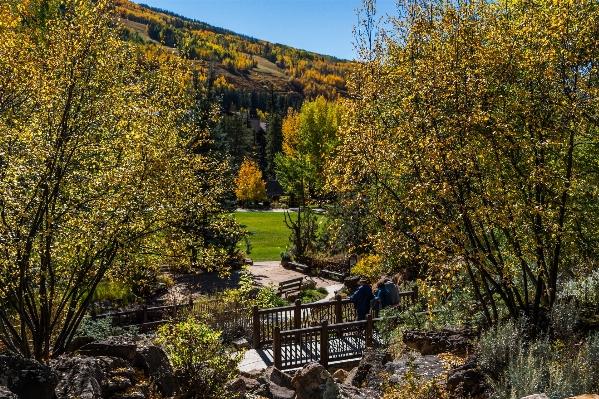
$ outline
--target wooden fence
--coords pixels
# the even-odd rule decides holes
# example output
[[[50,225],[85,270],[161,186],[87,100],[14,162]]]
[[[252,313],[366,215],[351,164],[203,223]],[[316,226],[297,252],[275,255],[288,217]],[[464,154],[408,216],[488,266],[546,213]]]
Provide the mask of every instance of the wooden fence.
[[[318,326],[293,330],[283,331],[278,325],[274,329],[274,341],[273,348],[274,366],[281,370],[286,370],[299,368],[312,361],[318,361],[326,368],[332,362],[360,359],[366,347],[378,347],[383,344],[379,337],[375,335],[374,323],[379,320],[368,314],[366,320],[349,322],[337,324],[330,324],[325,320]]]
[[[247,308],[243,308],[237,303],[224,303],[217,299],[212,300],[191,302],[184,304],[150,307],[144,306],[139,309],[111,313],[97,314],[92,313],[92,320],[96,320],[108,317],[112,317],[112,325],[126,328],[135,327],[144,332],[155,329],[184,309],[192,310],[196,313],[203,313],[207,315],[205,320],[210,327],[223,331],[227,331],[240,328],[249,331],[251,327],[252,320],[249,316]]]
[[[102,319],[108,317],[112,317],[112,326],[127,327],[135,326],[142,332],[154,329],[161,325],[170,317],[174,316],[179,311],[183,309],[188,309],[194,306],[191,300],[189,303],[184,304],[160,306],[156,307],[148,307],[145,305],[140,309],[131,310],[119,312],[99,314],[91,313],[92,320]]]
[[[272,343],[274,339],[274,329],[278,326],[280,331],[296,330],[319,326],[324,319],[330,324],[336,324],[357,321],[357,313],[350,299],[342,299],[337,295],[334,301],[329,301],[303,304],[297,299],[294,305],[290,306],[259,310],[255,305],[252,310],[252,320],[253,330],[252,339],[254,349],[259,348],[263,345]],[[402,309],[406,309],[417,300],[418,293],[415,287],[413,291],[400,292],[400,302],[398,306]]]

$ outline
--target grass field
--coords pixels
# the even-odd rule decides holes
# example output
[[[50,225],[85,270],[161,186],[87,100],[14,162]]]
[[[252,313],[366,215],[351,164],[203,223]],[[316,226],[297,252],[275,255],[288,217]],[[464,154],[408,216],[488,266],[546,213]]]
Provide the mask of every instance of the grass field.
[[[245,225],[247,229],[251,232],[250,241],[252,248],[251,252],[248,257],[255,261],[280,260],[280,252],[284,250],[290,245],[289,238],[291,231],[286,226],[284,222],[284,213],[280,212],[236,212],[234,216],[239,224]],[[296,221],[297,213],[290,213],[291,217]],[[240,249],[245,250],[245,245],[243,241],[239,246]],[[317,218],[321,221],[324,216],[317,214]]]
[[[286,226],[284,222],[284,213],[278,212],[236,212],[234,215],[238,223],[245,225],[248,230],[253,233],[250,237],[250,242],[252,246],[252,250],[249,257],[255,261],[276,260],[280,260],[280,252],[286,249],[287,245],[290,244],[289,239],[290,231]],[[246,249],[243,241],[239,248]],[[294,219],[298,216],[292,213],[291,215]]]

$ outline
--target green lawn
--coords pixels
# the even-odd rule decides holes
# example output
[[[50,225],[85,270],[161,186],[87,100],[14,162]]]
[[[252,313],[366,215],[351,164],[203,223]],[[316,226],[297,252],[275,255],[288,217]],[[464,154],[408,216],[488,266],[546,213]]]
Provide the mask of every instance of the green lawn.
[[[233,214],[238,223],[245,226],[252,233],[249,238],[252,248],[249,257],[255,261],[280,260],[280,252],[286,249],[290,243],[289,238],[291,230],[286,227],[284,220],[284,213],[280,212],[237,212]],[[243,241],[238,245],[240,249],[245,250],[245,244]],[[297,220],[297,213],[290,213],[293,220]],[[317,215],[318,221],[323,221],[325,216]]]
[[[284,222],[284,213],[278,212],[236,212],[234,215],[238,223],[245,225],[247,229],[251,232],[250,239],[252,247],[249,257],[255,261],[276,260],[280,260],[280,252],[286,249],[287,245],[290,244],[289,239],[290,231],[286,226]],[[241,250],[245,248],[243,241],[240,245]],[[295,220],[297,214],[292,213],[291,215]]]

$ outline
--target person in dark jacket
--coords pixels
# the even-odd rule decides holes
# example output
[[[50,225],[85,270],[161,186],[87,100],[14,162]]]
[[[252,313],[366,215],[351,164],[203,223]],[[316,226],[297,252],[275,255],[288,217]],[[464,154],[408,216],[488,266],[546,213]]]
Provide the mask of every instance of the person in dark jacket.
[[[386,276],[382,278],[382,282],[385,284],[385,288],[389,291],[391,300],[391,305],[394,306],[398,305],[400,298],[399,294],[399,290],[398,288],[391,279]]]
[[[391,295],[385,286],[385,283],[381,282],[377,282],[377,287],[378,289],[375,298],[379,301],[379,306],[377,310],[376,308],[376,317],[378,317],[378,314],[379,310],[383,309],[391,305]]]
[[[368,281],[364,279],[360,279],[359,282],[360,286],[349,299],[354,303],[355,310],[356,308],[358,315],[358,320],[365,320],[366,316],[370,310],[370,302],[374,297],[371,287],[368,285]]]

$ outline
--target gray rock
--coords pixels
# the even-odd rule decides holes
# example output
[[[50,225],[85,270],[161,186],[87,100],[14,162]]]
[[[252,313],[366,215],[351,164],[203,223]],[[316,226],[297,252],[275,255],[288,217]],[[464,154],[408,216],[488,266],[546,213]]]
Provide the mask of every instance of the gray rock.
[[[242,337],[235,340],[232,343],[237,350],[245,349],[249,349],[251,348],[251,344],[249,342],[246,338]]]
[[[32,359],[27,359],[17,356],[0,356],[0,386],[5,386],[11,392],[20,398],[50,399],[54,398],[54,391],[59,381],[58,374],[46,366]]]
[[[457,331],[449,329],[438,332],[426,332],[414,330],[403,332],[403,341],[407,347],[415,350],[423,355],[434,355],[447,352],[455,354],[459,356],[465,356],[473,352],[473,348],[470,341],[471,336],[461,331]]]
[[[521,398],[522,399],[549,399],[547,395],[545,393],[541,393],[539,394],[535,394],[529,395],[525,397]]]
[[[264,374],[264,378],[269,381],[279,386],[291,389],[292,387],[292,377],[285,373],[279,370],[273,366],[266,368]]]
[[[110,337],[104,340],[96,341],[85,345],[78,350],[77,353],[91,357],[98,356],[120,357],[121,358],[130,361],[134,358],[136,351],[137,345],[131,337],[123,336],[117,336],[115,337]]]
[[[357,367],[350,372],[346,380],[347,383],[359,388],[361,387],[365,387],[379,391],[386,380],[380,375],[385,370],[384,366],[388,361],[388,354],[372,348],[366,348],[363,353],[363,356],[358,367]]]
[[[296,372],[291,383],[296,392],[296,399],[323,399],[327,383],[327,379],[333,381],[331,376],[322,365],[316,362],[313,362],[308,364]]]
[[[95,339],[90,337],[76,337],[67,345],[66,349],[66,353],[75,352],[85,345],[86,345],[95,341]]]
[[[175,395],[179,388],[178,381],[169,361],[168,357],[162,349],[153,345],[146,345],[138,348],[131,364],[143,370],[145,375],[151,378],[155,383],[160,393],[164,396],[169,397]]]
[[[78,356],[62,356],[57,359],[51,361],[51,367],[59,373],[61,377],[60,381],[56,389],[56,394],[57,398],[102,399],[102,386],[105,376],[96,359]]]
[[[102,356],[97,359],[99,365],[105,375],[105,379],[102,384],[102,390],[104,395],[111,393],[125,390],[133,386],[132,378],[134,377],[135,371],[128,362],[121,358],[117,357],[106,357]]]
[[[230,381],[225,384],[225,390],[229,397],[244,397],[246,390],[246,386],[242,376]]]
[[[486,380],[486,376],[479,366],[471,363],[462,365],[449,370],[446,383],[446,388],[449,392],[468,397],[475,397],[484,393],[487,388]]]
[[[339,399],[371,399],[380,397],[380,393],[369,389],[368,388],[364,389],[359,389],[348,384],[338,384],[339,394]]]
[[[0,386],[0,399],[19,399],[16,394],[12,393],[8,388],[4,386]]]
[[[269,387],[272,399],[292,399],[294,398],[296,394],[294,390],[281,386],[271,382],[269,385]]]
[[[437,355],[430,355],[422,356],[416,353],[407,354],[396,360],[389,362],[384,366],[387,373],[392,374],[389,378],[389,382],[397,384],[401,383],[405,374],[409,371],[411,371],[421,377],[423,381],[427,381],[435,379],[437,376],[445,374],[444,362]]]

